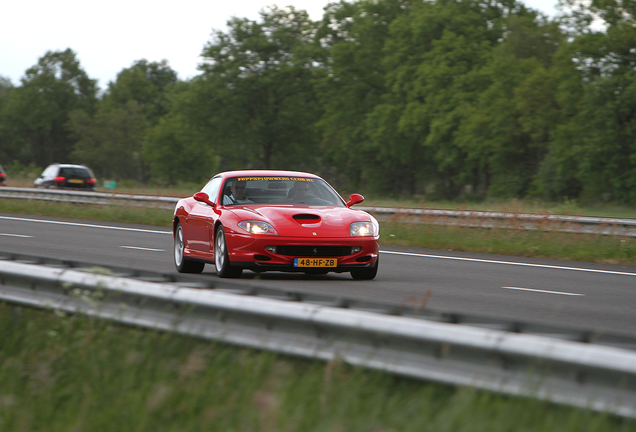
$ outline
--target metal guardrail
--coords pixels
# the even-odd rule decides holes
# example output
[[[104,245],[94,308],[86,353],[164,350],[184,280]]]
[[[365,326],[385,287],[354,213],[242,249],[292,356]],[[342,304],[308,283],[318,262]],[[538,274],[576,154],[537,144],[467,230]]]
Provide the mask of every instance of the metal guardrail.
[[[554,231],[578,233],[636,237],[636,219],[626,218],[591,217],[547,214],[529,214],[509,212],[471,211],[462,211],[427,209],[405,209],[397,208],[363,207],[358,208],[374,214],[378,220],[385,221],[431,224],[450,226],[458,226],[488,228]]]
[[[242,287],[239,283],[212,282],[213,288],[203,289],[195,281],[153,282],[104,274],[104,268],[71,268],[51,262],[41,265],[23,262],[0,255],[0,299],[6,302],[40,308],[51,308],[110,319],[126,324],[158,329],[293,355],[326,360],[337,359],[350,363],[406,376],[454,385],[471,386],[508,394],[529,396],[636,418],[636,350],[566,340],[550,337],[440,322],[414,317],[323,305],[322,300],[301,302],[234,293]]]
[[[50,201],[107,205],[120,205],[149,206],[157,208],[173,209],[180,198],[175,197],[152,196],[128,194],[77,191],[50,189],[26,188],[0,187],[0,198],[7,198]]]
[[[636,237],[636,219],[624,218],[610,218],[544,214],[530,214],[507,212],[465,211],[372,207],[356,206],[356,208],[372,213],[379,221],[386,221],[472,227],[552,231]],[[121,205],[148,206],[172,210],[180,198],[112,193],[71,191],[48,189],[1,187],[0,198],[10,198],[110,205],[117,204]]]

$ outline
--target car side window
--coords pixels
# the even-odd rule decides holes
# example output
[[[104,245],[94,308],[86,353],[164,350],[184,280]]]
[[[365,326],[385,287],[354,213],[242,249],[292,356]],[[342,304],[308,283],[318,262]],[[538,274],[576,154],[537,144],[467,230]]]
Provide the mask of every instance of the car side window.
[[[53,166],[53,165],[46,168],[42,175],[44,177],[53,177],[55,174],[56,166]]]
[[[207,183],[205,187],[201,191],[206,193],[211,201],[216,204],[218,197],[220,186],[221,188],[222,178],[220,177],[215,177]]]

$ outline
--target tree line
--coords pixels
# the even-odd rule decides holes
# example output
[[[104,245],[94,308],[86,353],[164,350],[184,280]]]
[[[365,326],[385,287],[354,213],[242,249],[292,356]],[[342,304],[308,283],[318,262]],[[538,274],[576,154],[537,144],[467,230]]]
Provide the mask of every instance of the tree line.
[[[292,8],[265,7],[259,19],[231,18],[226,31],[215,31],[203,50],[199,76],[182,82],[166,62],[138,61],[120,72],[102,93],[87,75],[72,50],[47,52],[14,87],[7,79],[0,79],[0,161],[42,167],[54,161],[86,163],[102,178],[160,184],[202,182],[220,170],[251,168],[307,170],[324,176],[339,187],[389,195],[425,194],[431,198],[536,197],[552,200],[566,199],[609,200],[636,205],[636,0],[561,0],[558,17],[549,18],[515,0],[362,0],[329,4],[321,20],[313,22],[305,11]]]

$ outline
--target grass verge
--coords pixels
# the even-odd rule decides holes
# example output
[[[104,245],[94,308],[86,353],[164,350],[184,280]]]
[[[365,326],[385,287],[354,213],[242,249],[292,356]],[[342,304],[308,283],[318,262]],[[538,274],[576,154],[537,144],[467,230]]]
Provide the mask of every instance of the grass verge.
[[[0,428],[4,431],[151,431],[357,431],[380,432],[407,431],[630,431],[636,429],[636,421],[525,398],[508,397],[488,392],[426,383],[353,367],[337,362],[312,361],[244,349],[162,332],[127,327],[89,318],[8,306],[0,303]]]
[[[395,221],[381,223],[381,243],[385,245],[394,245],[469,252],[593,262],[632,265],[636,265],[636,239],[628,237],[505,229],[493,229],[441,226],[429,224],[412,224]],[[173,211],[139,207],[113,206],[31,201],[18,199],[2,199],[0,203],[0,212],[73,218],[171,227]]]
[[[148,207],[139,207],[111,205],[103,205],[40,201],[21,199],[1,199],[0,204],[0,213],[8,213],[82,219],[115,222],[161,226],[170,227],[173,214],[172,210],[157,209]]]
[[[601,235],[504,229],[473,228],[463,227],[397,223],[386,222],[381,225],[381,242],[386,245],[395,245],[428,248],[432,249],[517,256],[629,265],[636,265],[636,239],[628,237],[608,236]]]

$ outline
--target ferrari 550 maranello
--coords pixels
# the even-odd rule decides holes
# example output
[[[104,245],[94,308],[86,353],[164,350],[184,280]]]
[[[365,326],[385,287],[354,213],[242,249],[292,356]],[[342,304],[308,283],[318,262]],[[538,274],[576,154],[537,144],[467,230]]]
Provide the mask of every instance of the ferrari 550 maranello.
[[[175,264],[178,271],[184,273],[201,273],[206,263],[214,263],[219,277],[239,277],[245,268],[255,272],[276,271],[315,273],[349,272],[354,279],[372,279],[377,275],[379,257],[378,252],[379,226],[375,218],[364,211],[350,208],[364,199],[360,194],[352,194],[347,202],[323,179],[313,174],[287,171],[250,171],[227,172],[216,175],[193,197],[181,199],[176,205],[173,223]]]

